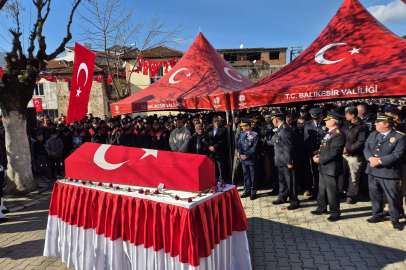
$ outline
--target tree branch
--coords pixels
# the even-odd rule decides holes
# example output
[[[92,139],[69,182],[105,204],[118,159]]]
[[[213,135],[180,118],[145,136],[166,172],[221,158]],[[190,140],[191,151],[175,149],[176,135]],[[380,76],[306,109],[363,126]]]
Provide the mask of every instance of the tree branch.
[[[9,0],[0,0],[0,11],[2,9],[7,2]]]

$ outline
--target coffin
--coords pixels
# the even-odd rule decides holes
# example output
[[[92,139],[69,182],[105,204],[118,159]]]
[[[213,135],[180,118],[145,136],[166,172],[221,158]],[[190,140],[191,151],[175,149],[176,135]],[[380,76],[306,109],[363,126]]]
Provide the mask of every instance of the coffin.
[[[216,184],[215,177],[215,165],[207,156],[181,153],[111,145],[90,143],[85,143],[65,160],[65,167],[66,177],[75,179],[117,183],[149,187],[157,187],[160,183],[164,184],[166,189],[172,189],[190,191],[202,191],[212,187]]]

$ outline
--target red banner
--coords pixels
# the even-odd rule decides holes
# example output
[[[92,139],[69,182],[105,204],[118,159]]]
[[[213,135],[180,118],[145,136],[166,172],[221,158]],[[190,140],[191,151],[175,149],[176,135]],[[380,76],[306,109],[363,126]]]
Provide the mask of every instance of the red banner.
[[[100,75],[102,76],[97,76],[95,79],[95,81],[99,82],[97,83],[102,83],[103,77],[105,76]]]
[[[41,112],[43,111],[42,106],[42,99],[40,98],[33,98],[33,102],[35,109],[36,107],[36,112]]]
[[[75,43],[75,57],[74,62],[72,83],[69,101],[69,105],[67,113],[67,123],[72,123],[76,119],[82,119],[83,116],[87,114],[88,104],[93,78],[95,60],[96,54],[77,43]]]
[[[52,82],[56,83],[57,82],[56,77],[48,76],[42,76],[43,78],[50,82]]]
[[[70,78],[57,78],[60,80],[68,83],[72,83],[72,79]]]

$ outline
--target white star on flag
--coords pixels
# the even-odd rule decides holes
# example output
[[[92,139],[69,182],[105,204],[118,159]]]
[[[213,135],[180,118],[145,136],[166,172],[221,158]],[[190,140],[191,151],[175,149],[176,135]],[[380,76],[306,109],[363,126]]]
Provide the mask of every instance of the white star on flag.
[[[192,73],[189,72],[186,76],[186,77],[190,77]]]
[[[139,159],[141,160],[146,157],[150,155],[154,156],[156,159],[157,157],[158,150],[155,150],[140,148],[145,151],[145,154]]]
[[[354,50],[348,51],[352,53],[350,54],[353,55],[355,53],[359,53],[359,51],[361,48],[358,49],[354,48],[352,49]]]
[[[80,86],[79,89],[77,91],[76,97],[79,97],[81,92],[83,91],[80,90]]]

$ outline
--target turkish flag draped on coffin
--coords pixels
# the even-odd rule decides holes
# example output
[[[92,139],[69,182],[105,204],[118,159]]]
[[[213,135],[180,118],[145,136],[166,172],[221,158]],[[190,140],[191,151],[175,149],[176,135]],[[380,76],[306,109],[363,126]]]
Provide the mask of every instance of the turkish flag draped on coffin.
[[[77,150],[66,159],[66,177],[83,180],[87,180],[126,184],[139,186],[156,187],[161,183],[168,189],[172,189],[190,191],[202,191],[210,188],[216,185],[215,169],[214,164],[207,156],[172,152],[138,148],[91,143],[86,143]]]
[[[240,109],[271,104],[279,104],[318,100],[329,100],[380,97],[404,96],[406,87],[406,40],[394,34],[372,16],[358,0],[345,0],[340,8],[322,33],[308,48],[284,68],[270,76],[248,87],[230,94],[232,109]]]
[[[88,105],[89,98],[93,80],[94,67],[96,54],[77,43],[75,43],[75,51],[73,72],[71,89],[69,101],[69,106],[67,112],[67,123],[72,123],[75,119],[80,120],[87,113]]]
[[[42,106],[42,99],[40,98],[33,98],[33,102],[35,109],[36,107],[36,112],[41,112],[43,111]]]

